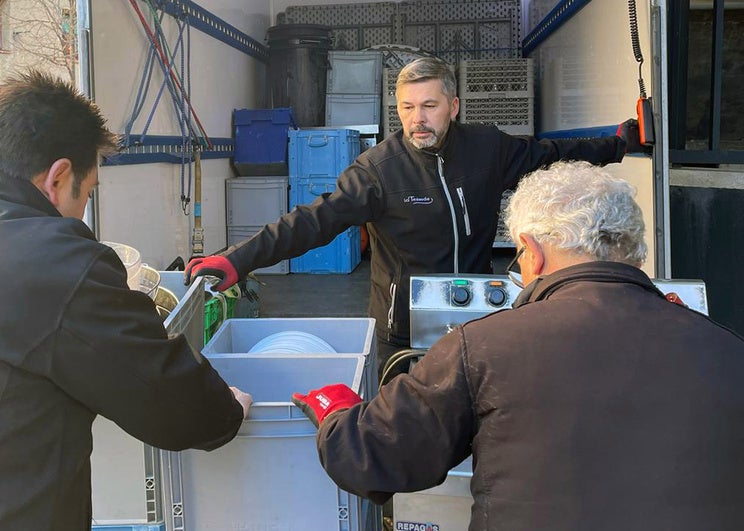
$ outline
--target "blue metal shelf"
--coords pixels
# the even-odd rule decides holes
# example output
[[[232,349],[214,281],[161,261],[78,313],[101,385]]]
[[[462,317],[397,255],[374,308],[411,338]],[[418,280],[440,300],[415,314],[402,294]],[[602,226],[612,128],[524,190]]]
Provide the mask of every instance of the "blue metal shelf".
[[[544,18],[522,42],[523,57],[527,57],[540,44],[569,20],[592,0],[563,0]]]
[[[251,56],[264,63],[268,62],[268,51],[267,47],[190,0],[154,0],[155,7],[180,20],[187,20],[191,26],[220,41]]]
[[[541,139],[553,139],[576,138],[594,138],[612,136],[616,135],[618,124],[612,125],[589,127],[561,130],[548,131],[536,134],[536,138]]]

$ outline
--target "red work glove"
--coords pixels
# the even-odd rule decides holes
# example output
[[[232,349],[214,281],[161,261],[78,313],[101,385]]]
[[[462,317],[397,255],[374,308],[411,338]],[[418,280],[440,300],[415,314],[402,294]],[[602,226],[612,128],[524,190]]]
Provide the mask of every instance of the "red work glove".
[[[316,427],[330,414],[335,411],[349,408],[363,401],[359,396],[347,386],[343,384],[332,384],[319,389],[310,391],[306,396],[295,392],[292,396],[292,402],[301,409],[306,416],[311,420]]]
[[[670,292],[665,295],[666,300],[673,303],[686,307],[688,307],[678,295],[676,292]]]
[[[201,258],[195,258],[191,260],[185,269],[184,276],[184,284],[187,285],[191,284],[195,277],[207,275],[219,278],[222,281],[213,288],[219,291],[223,291],[238,282],[239,278],[238,272],[232,264],[226,257],[219,255],[214,255]]]
[[[648,153],[649,149],[641,145],[638,121],[635,119],[630,119],[618,125],[616,135],[624,140],[626,144],[625,153]]]

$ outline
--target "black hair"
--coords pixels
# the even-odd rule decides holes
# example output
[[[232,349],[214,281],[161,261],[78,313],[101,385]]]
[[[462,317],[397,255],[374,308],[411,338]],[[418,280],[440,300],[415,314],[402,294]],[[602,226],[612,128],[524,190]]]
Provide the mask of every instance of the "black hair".
[[[49,169],[56,160],[66,158],[71,161],[74,175],[73,195],[79,194],[81,181],[99,162],[99,157],[111,154],[118,148],[118,138],[107,129],[105,120],[97,106],[74,88],[71,84],[48,74],[33,70],[0,83],[0,177],[30,180],[39,174]]]

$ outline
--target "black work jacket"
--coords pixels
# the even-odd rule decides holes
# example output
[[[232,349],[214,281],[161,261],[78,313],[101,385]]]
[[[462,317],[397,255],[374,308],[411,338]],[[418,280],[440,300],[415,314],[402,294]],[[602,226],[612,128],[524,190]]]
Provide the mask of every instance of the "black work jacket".
[[[32,183],[25,181],[0,179],[0,298],[4,307],[0,319],[0,530],[89,530],[91,526],[91,426],[96,415],[103,415],[140,440],[160,448],[178,450],[193,447],[211,450],[231,440],[242,423],[242,409],[225,383],[200,354],[191,348],[182,334],[169,339],[152,301],[144,293],[128,290],[125,268],[111,247],[100,244],[81,220],[62,217]]]
[[[462,125],[452,121],[444,144],[438,152],[416,149],[399,132],[359,156],[338,178],[335,192],[321,195],[313,204],[299,206],[251,238],[223,252],[242,276],[257,268],[274,264],[283,259],[299,256],[308,250],[328,243],[350,226],[368,224],[371,252],[370,316],[375,318],[378,332],[406,340],[409,336],[409,280],[411,275],[426,273],[491,273],[491,252],[497,229],[502,192],[515,186],[524,174],[559,160],[584,160],[598,164],[617,162],[623,158],[625,143],[617,136],[585,140],[536,140],[530,137],[514,137],[499,131],[496,127]]]
[[[744,340],[703,315],[667,301],[640,269],[617,263],[597,262],[569,267],[530,284],[515,309],[502,311],[460,326],[437,342],[413,369],[384,386],[373,400],[331,415],[321,424],[317,439],[321,462],[328,473],[343,489],[382,502],[393,492],[418,491],[441,483],[448,472],[470,454],[473,458],[471,531],[500,530],[563,531],[657,531],[736,531],[744,528]]]

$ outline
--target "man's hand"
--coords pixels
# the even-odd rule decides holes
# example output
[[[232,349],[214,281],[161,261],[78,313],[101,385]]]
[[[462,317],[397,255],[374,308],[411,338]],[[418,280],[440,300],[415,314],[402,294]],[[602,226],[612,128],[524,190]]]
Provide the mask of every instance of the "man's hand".
[[[213,288],[219,291],[223,291],[238,282],[239,278],[238,272],[232,264],[226,257],[219,255],[191,259],[184,272],[184,284],[188,285],[192,283],[195,277],[207,275],[217,277],[222,281]]]
[[[230,389],[233,393],[235,399],[239,402],[243,409],[243,418],[247,420],[249,410],[253,402],[252,396],[250,394],[243,392],[239,389],[235,387],[230,387]]]
[[[629,119],[619,125],[616,132],[616,135],[624,140],[626,144],[625,153],[650,153],[651,148],[641,145],[640,140],[639,125],[637,119]]]
[[[329,414],[336,411],[349,408],[363,401],[359,396],[347,386],[343,384],[332,384],[319,389],[310,391],[306,396],[295,392],[292,396],[292,402],[300,408],[303,412],[313,423],[317,428]]]

